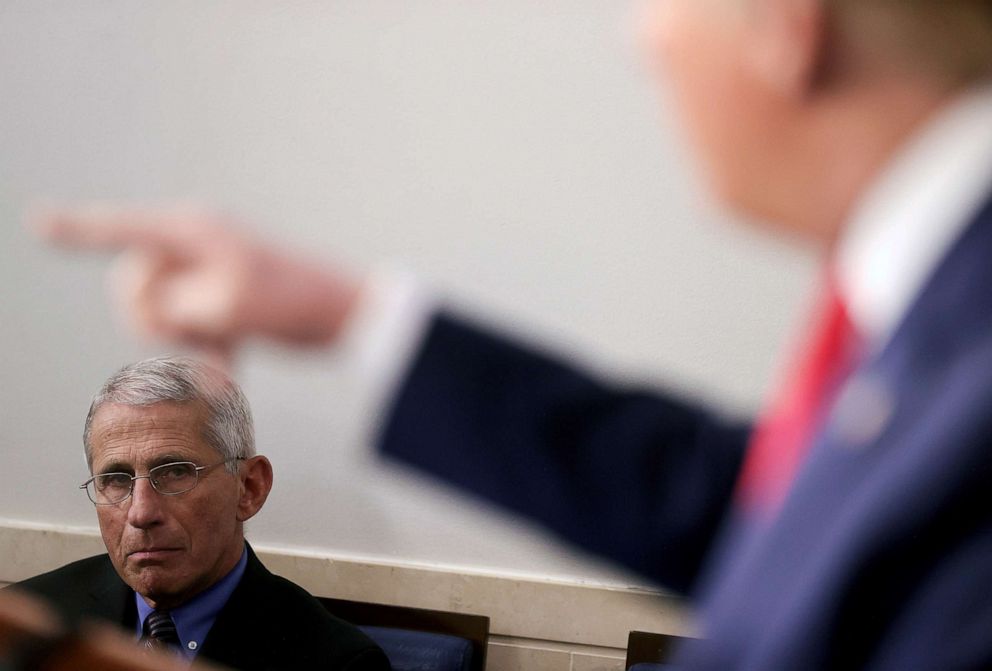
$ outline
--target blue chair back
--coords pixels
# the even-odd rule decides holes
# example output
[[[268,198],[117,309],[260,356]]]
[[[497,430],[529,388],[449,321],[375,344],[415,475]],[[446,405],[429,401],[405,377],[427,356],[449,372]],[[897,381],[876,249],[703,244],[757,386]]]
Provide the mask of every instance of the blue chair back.
[[[372,626],[360,626],[359,628],[383,649],[391,664],[393,671],[471,671],[473,647],[471,641],[457,636],[388,627]]]

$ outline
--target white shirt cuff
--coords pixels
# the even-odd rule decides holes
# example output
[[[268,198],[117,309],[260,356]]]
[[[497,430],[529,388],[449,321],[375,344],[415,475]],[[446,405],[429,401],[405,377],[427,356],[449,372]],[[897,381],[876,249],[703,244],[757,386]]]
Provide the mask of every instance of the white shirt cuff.
[[[360,416],[364,418],[363,437],[368,445],[378,432],[425,336],[438,302],[435,296],[422,285],[412,274],[389,267],[380,267],[373,270],[366,279],[359,302],[341,334],[339,353],[351,379]]]

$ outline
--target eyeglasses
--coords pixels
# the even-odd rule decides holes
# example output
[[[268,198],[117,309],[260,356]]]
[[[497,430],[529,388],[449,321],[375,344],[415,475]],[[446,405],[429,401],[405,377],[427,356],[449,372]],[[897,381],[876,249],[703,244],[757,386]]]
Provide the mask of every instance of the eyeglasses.
[[[104,473],[93,476],[78,487],[86,491],[88,497],[95,505],[112,505],[122,502],[132,495],[135,480],[147,478],[156,492],[165,495],[177,495],[190,491],[197,485],[199,472],[234,461],[244,460],[244,457],[235,457],[205,466],[199,466],[192,462],[171,462],[149,469],[147,475],[133,476],[128,473],[118,472]]]

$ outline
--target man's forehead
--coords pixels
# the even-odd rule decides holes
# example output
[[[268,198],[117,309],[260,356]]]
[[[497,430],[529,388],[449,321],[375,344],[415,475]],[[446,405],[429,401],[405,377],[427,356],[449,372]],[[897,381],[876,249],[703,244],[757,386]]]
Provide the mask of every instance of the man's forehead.
[[[90,440],[94,461],[104,455],[121,454],[139,449],[148,456],[153,457],[155,453],[179,450],[185,452],[210,449],[203,438],[203,429],[207,416],[205,410],[196,404],[167,402],[138,406],[108,403],[98,409],[93,418]]]
[[[141,405],[133,405],[108,402],[100,406],[93,416],[92,429],[106,431],[128,426],[169,427],[187,427],[199,430],[207,419],[207,412],[203,404],[192,402],[161,401],[156,403]]]

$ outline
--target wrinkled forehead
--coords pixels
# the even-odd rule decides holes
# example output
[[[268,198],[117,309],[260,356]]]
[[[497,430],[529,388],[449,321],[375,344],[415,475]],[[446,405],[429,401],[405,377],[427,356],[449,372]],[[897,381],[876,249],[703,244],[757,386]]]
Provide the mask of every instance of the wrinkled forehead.
[[[204,429],[208,416],[205,408],[196,403],[160,402],[148,405],[128,405],[108,403],[100,407],[93,417],[90,440],[92,468],[95,473],[118,467],[125,471],[150,467],[171,461],[192,461],[199,462],[216,458],[217,452],[204,440]]]

